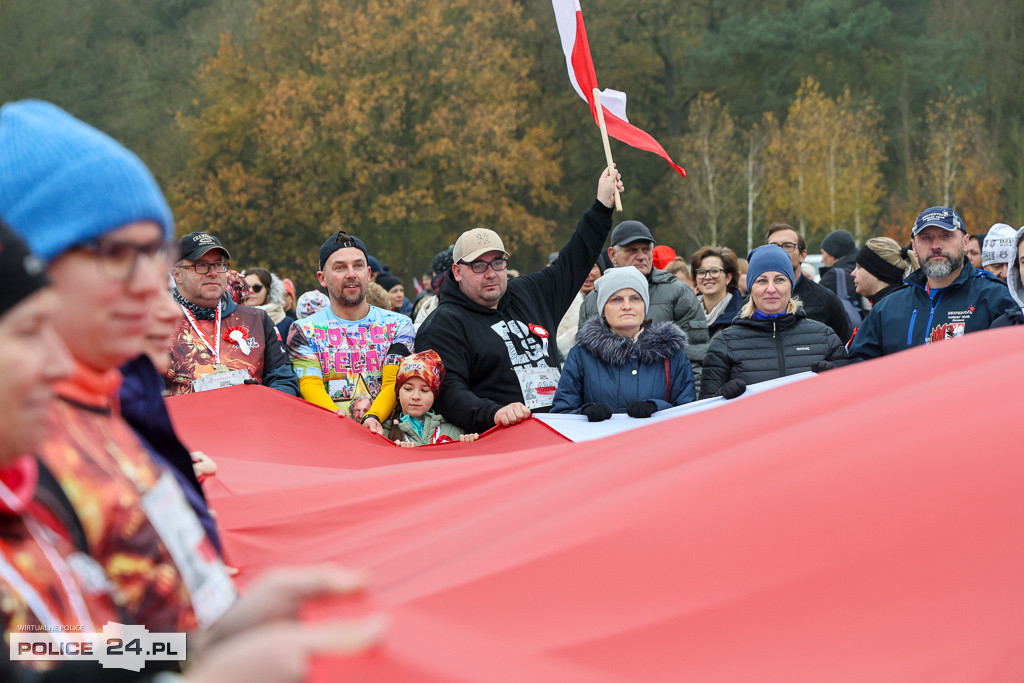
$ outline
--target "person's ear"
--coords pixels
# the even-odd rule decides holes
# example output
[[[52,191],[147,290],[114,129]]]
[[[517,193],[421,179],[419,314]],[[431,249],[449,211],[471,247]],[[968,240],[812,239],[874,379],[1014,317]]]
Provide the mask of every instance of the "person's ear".
[[[460,269],[456,267],[459,264],[455,264],[452,268],[452,273],[455,279],[455,281],[460,283],[462,282],[462,278],[461,274]]]
[[[607,250],[607,255],[613,266],[617,266],[615,258],[615,247],[609,247]]]
[[[321,286],[326,287],[327,285],[326,279],[323,271],[317,271],[316,275],[319,283]]]
[[[171,270],[172,277],[175,283],[176,287],[180,288],[182,282],[179,268],[176,267]]]

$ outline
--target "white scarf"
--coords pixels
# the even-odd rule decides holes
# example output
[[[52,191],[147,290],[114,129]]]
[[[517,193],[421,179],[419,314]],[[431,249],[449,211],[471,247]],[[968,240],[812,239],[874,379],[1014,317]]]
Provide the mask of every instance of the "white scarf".
[[[727,292],[726,296],[708,312],[706,312],[707,325],[712,325],[721,315],[732,299],[733,293]],[[699,296],[703,308],[704,299],[703,295]]]

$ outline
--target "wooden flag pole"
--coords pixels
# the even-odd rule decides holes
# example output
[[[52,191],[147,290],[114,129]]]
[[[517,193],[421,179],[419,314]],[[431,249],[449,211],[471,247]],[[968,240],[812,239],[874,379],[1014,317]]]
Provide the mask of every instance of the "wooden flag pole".
[[[614,173],[613,160],[603,112],[603,108],[600,99],[599,89],[595,87],[593,90],[593,94],[602,140],[608,168],[610,172]],[[619,191],[616,188],[614,197],[616,211],[623,212]]]

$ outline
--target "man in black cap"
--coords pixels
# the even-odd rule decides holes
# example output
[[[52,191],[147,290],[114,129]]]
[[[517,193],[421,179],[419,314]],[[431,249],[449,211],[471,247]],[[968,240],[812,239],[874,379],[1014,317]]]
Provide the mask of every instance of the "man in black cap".
[[[693,370],[698,392],[700,385],[703,361],[709,344],[709,334],[703,309],[692,289],[681,282],[673,275],[653,267],[653,249],[655,241],[648,227],[639,221],[629,220],[619,224],[613,229],[607,255],[614,267],[635,266],[649,281],[650,305],[647,315],[653,323],[664,322],[675,322],[687,336],[686,352]],[[584,301],[580,311],[579,325],[581,329],[586,320],[599,314],[596,294],[592,292]]]
[[[343,416],[349,414],[350,403],[356,395],[367,394],[375,401],[361,422],[376,433],[384,433],[382,425],[391,413],[396,401],[394,383],[400,359],[409,354],[415,340],[415,331],[409,316],[369,305],[366,299],[367,288],[371,280],[370,260],[364,243],[358,237],[339,231],[326,239],[319,249],[318,282],[328,292],[329,306],[293,323],[287,342],[287,351],[298,380],[302,398]]]
[[[171,366],[165,380],[172,396],[245,383],[258,383],[298,397],[298,383],[275,326],[265,311],[236,304],[226,293],[230,254],[217,238],[204,232],[192,232],[178,242],[179,257],[172,274],[176,287],[172,293],[184,314],[171,345]]]

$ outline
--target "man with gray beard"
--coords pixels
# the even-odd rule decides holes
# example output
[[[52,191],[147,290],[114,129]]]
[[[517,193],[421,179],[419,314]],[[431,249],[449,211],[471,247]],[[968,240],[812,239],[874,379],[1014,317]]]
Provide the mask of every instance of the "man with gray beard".
[[[951,208],[938,206],[927,209],[917,217],[912,230],[912,246],[921,264],[921,268],[905,278],[903,286],[878,303],[864,320],[848,350],[852,360],[867,360],[916,346],[961,336],[968,333],[989,328],[994,320],[1014,304],[1005,283],[986,271],[975,269],[966,257],[968,237],[962,218]]]

